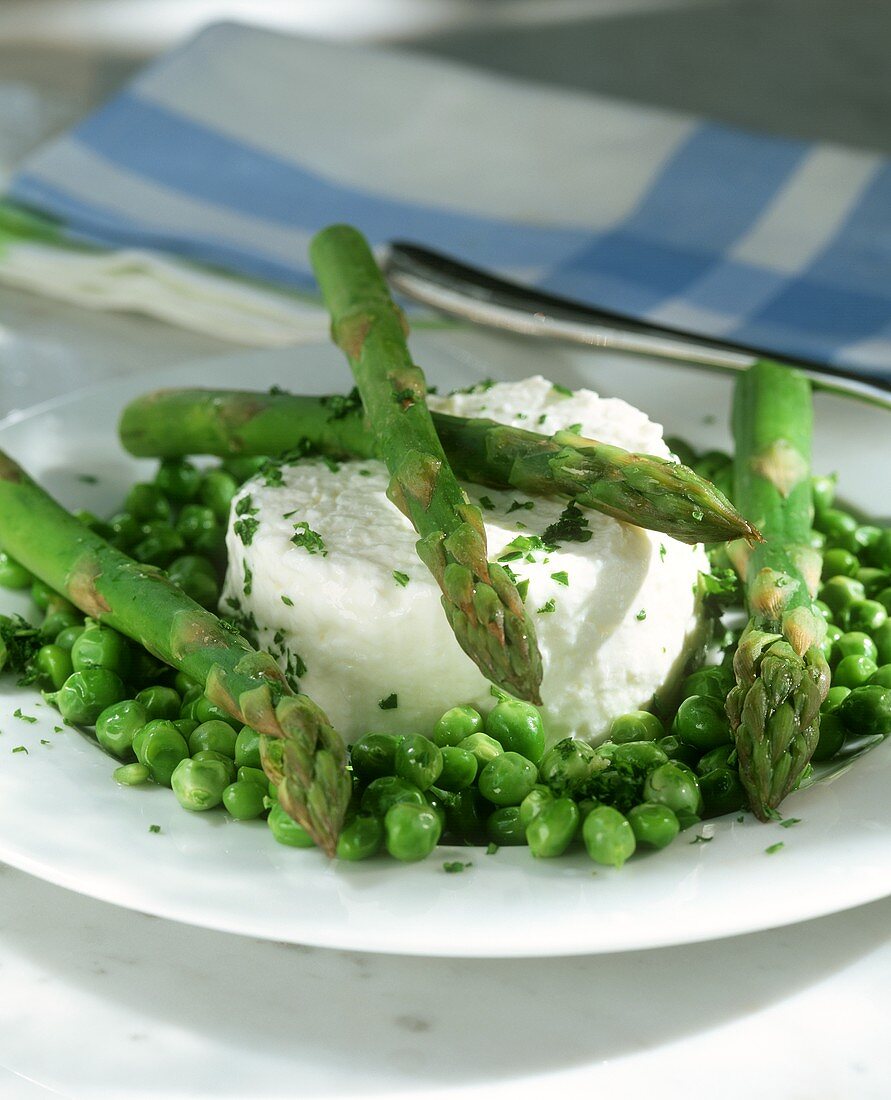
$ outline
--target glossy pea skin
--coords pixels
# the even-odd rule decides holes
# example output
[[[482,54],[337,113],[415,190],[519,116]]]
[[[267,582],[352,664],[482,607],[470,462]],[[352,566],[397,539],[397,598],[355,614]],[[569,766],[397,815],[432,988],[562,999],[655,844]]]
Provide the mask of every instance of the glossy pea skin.
[[[145,523],[158,520],[169,522],[172,512],[170,503],[160,488],[156,485],[148,483],[136,483],[130,488],[124,503],[124,511],[141,523]]]
[[[732,736],[723,701],[703,696],[690,696],[682,702],[677,712],[673,725],[673,732],[680,740],[703,752],[731,742]]]
[[[860,631],[852,631],[841,634],[835,641],[832,652],[833,664],[849,656],[863,656],[875,661],[877,657],[877,648],[875,643],[867,633]]]
[[[821,713],[818,742],[811,757],[812,762],[823,762],[832,758],[842,747],[847,736],[847,729],[838,714],[833,712]]]
[[[619,868],[632,856],[636,848],[636,838],[631,825],[626,817],[611,806],[598,805],[587,814],[582,827],[582,838],[589,857],[599,864]]]
[[[441,823],[437,814],[427,806],[404,802],[400,802],[393,805],[388,809],[384,818],[385,843],[387,850],[392,857],[403,862],[417,862],[429,856],[437,844],[441,833]]]
[[[877,600],[865,599],[863,600],[855,601],[842,610],[839,616],[839,624],[847,630],[852,631],[861,631],[872,633],[887,620],[888,614],[884,605]]]
[[[54,640],[54,644],[70,652],[76,639],[84,632],[85,627],[81,625],[67,628],[61,631]]]
[[[879,595],[891,581],[891,577],[884,571],[870,567],[861,566],[854,575],[856,580],[863,584],[867,598],[879,598]],[[888,605],[884,600],[881,601],[888,611]]]
[[[848,732],[854,736],[880,734],[884,736],[891,734],[891,690],[877,685],[867,685],[854,688],[833,714],[838,716]]]
[[[831,686],[821,708],[821,713],[830,713],[836,710],[850,693],[852,689],[842,686]]]
[[[575,836],[580,818],[578,807],[572,799],[567,797],[559,797],[543,804],[539,812],[526,827],[526,839],[532,855],[538,858],[554,858],[562,855]]]
[[[652,741],[626,742],[616,746],[612,753],[611,762],[615,767],[626,767],[637,773],[646,773],[660,765],[668,762],[669,758],[665,752],[656,744]]]
[[[659,849],[664,848],[676,838],[680,830],[680,826],[677,816],[668,806],[649,802],[637,804],[629,811],[627,818],[638,845]]]
[[[414,785],[423,791],[435,784],[442,770],[443,762],[442,751],[432,740],[420,735],[408,735],[400,738],[395,749],[394,763],[396,775]]]
[[[834,576],[825,581],[819,591],[819,596],[822,601],[829,606],[835,616],[852,603],[865,598],[865,589],[862,583],[847,576]]]
[[[865,556],[869,564],[885,571],[891,571],[891,527],[881,531],[879,536],[866,548]]]
[[[38,608],[45,611],[60,598],[57,593],[43,582],[37,578],[33,578],[30,587],[30,592],[31,598]]]
[[[237,735],[234,729],[227,723],[217,720],[211,720],[198,725],[189,736],[188,745],[191,756],[200,751],[208,750],[218,752],[234,761]]]
[[[53,644],[42,645],[34,659],[34,666],[38,676],[38,681],[41,685],[49,690],[58,691],[67,679],[74,672],[69,652],[60,646]]]
[[[221,523],[227,522],[232,499],[238,490],[238,483],[232,475],[220,469],[210,471],[203,477],[199,492],[200,501],[212,510],[217,520]]]
[[[132,557],[142,563],[160,568],[166,568],[172,560],[183,553],[186,547],[185,541],[175,530],[166,523],[147,524],[142,538],[134,544],[130,552]]]
[[[193,500],[199,491],[204,474],[192,463],[185,459],[176,458],[162,460],[153,482],[166,498],[178,504],[183,504]]]
[[[218,602],[220,591],[214,566],[204,557],[196,555],[181,555],[173,560],[167,568],[167,574],[170,580],[189,596],[203,607],[214,610]]]
[[[436,782],[437,786],[446,791],[458,791],[471,786],[476,778],[478,770],[478,763],[475,755],[455,746],[446,745],[441,749],[442,759],[442,769]]]
[[[172,720],[180,716],[181,704],[181,699],[175,689],[161,685],[152,685],[137,693],[136,700],[145,708],[150,720],[161,719]]]
[[[351,764],[354,772],[362,781],[367,783],[380,777],[393,775],[395,771],[395,761],[398,738],[394,735],[383,733],[372,733],[361,736],[351,747],[350,752]]]
[[[229,757],[213,750],[201,750],[191,755],[194,760],[213,760],[221,764],[225,769],[227,776],[227,783],[234,783],[237,779],[237,770],[233,760]],[[266,788],[268,793],[269,787]]]
[[[728,745],[719,746],[703,755],[696,764],[694,769],[699,776],[706,774],[718,767],[725,767],[729,766],[730,757],[735,753],[735,747],[732,743]]]
[[[846,576],[855,577],[860,566],[858,559],[853,553],[840,547],[836,547],[826,551],[823,557],[823,572],[826,577],[839,576]]]
[[[648,741],[655,741],[665,735],[665,730],[660,720],[654,715],[648,712],[637,710],[621,715],[614,719],[609,729],[609,740],[617,744],[633,743]]]
[[[243,726],[236,736],[234,760],[238,767],[246,766],[256,769],[262,769],[260,750],[260,733],[248,726]]]
[[[485,719],[485,732],[496,741],[508,752],[519,754],[535,764],[541,760],[545,747],[545,732],[541,714],[537,707],[524,701],[513,699],[505,699],[498,702]]]
[[[868,682],[869,685],[875,685],[886,688],[891,688],[891,663],[878,667],[875,673],[873,673]]]
[[[594,773],[600,765],[594,750],[587,743],[570,738],[566,738],[558,742],[546,752],[542,759],[539,769],[541,781],[559,796],[578,791]]]
[[[242,723],[231,715],[221,707],[211,702],[207,697],[203,695],[196,701],[193,716],[200,724],[212,720],[218,720],[228,723],[238,732],[242,728]]]
[[[684,698],[695,695],[724,700],[733,684],[733,676],[730,670],[720,666],[710,666],[697,670],[685,679],[682,688],[682,694]]]
[[[747,806],[747,799],[736,769],[724,766],[715,768],[699,777],[698,781],[703,803],[703,817],[713,817],[739,811]]]
[[[83,625],[83,615],[75,610],[62,609],[48,613],[39,629],[40,639],[48,643],[53,642],[63,630]]]
[[[128,640],[121,634],[109,627],[97,625],[90,625],[74,641],[71,651],[71,659],[74,670],[79,671],[89,668],[103,668],[114,672],[122,678],[127,678],[130,672],[132,648]]]
[[[877,649],[876,662],[880,665],[891,663],[891,620],[888,620],[873,633],[873,641]]]
[[[173,774],[177,767],[190,756],[187,743],[171,721],[157,720],[147,724],[140,742],[140,751],[136,753],[139,760],[151,769],[152,777],[159,785],[170,786]],[[224,783],[220,788],[219,794],[221,798]]]
[[[194,552],[210,559],[219,569],[224,569],[226,564],[226,530],[224,526],[219,525],[213,529],[202,531],[195,535],[191,544],[191,548]]]
[[[520,807],[515,805],[497,807],[489,816],[486,823],[487,835],[489,840],[500,847],[515,846],[523,846],[527,845],[525,825],[521,822]]]
[[[268,789],[269,781],[265,772],[260,768],[242,765],[237,767],[237,779],[239,782],[244,781],[252,782],[261,787],[265,795]]]
[[[176,522],[175,529],[187,544],[193,544],[197,536],[203,532],[216,530],[220,524],[213,511],[208,506],[191,504],[182,508]]]
[[[115,769],[113,773],[113,777],[115,781],[124,786],[135,786],[147,783],[151,776],[150,769],[144,765],[137,762],[122,765]]]
[[[4,551],[0,551],[0,587],[10,590],[22,590],[28,588],[33,582],[33,575],[19,563]]]
[[[836,488],[836,476],[819,476],[812,479],[812,492],[815,511],[824,513],[831,508],[834,501]]]
[[[182,808],[195,812],[204,812],[217,806],[221,803],[228,781],[226,770],[217,760],[196,760],[186,757],[180,759],[171,771],[169,784]]]
[[[307,831],[298,823],[291,818],[279,803],[274,803],[269,812],[267,819],[267,825],[273,837],[277,842],[286,846],[305,849],[315,847],[315,843]]]
[[[460,841],[473,844],[482,843],[486,837],[486,820],[491,811],[491,806],[480,794],[476,787],[469,787],[453,793],[442,792],[442,799],[445,810],[447,830],[451,836]]]
[[[360,814],[344,826],[338,838],[336,848],[336,857],[341,860],[352,862],[360,861],[375,856],[381,849],[384,842],[384,826],[381,820],[376,817]]]
[[[657,746],[668,756],[669,760],[694,768],[700,759],[700,751],[679,739],[676,735],[672,734],[658,740]]]
[[[360,802],[362,812],[383,819],[390,808],[394,805],[402,803],[409,803],[419,806],[427,806],[423,792],[415,785],[399,777],[393,776],[382,776],[372,781],[363,793]]]
[[[229,814],[236,820],[251,820],[261,817],[265,812],[265,800],[266,791],[250,780],[237,780],[225,787],[222,793],[222,802]]]
[[[104,749],[122,760],[131,757],[133,741],[136,735],[148,722],[148,717],[144,707],[133,699],[126,699],[105,708],[97,718],[95,731],[97,739]]]
[[[449,746],[456,747],[466,738],[473,734],[483,732],[484,722],[481,714],[471,706],[461,705],[452,708],[445,712],[438,720],[432,732],[431,739],[441,748]]]
[[[46,697],[57,706],[64,720],[80,725],[93,726],[102,710],[126,697],[126,690],[122,681],[115,673],[103,668],[90,668],[72,673],[58,691]]]
[[[198,727],[198,723],[194,719],[178,718],[172,719],[174,725],[187,742],[193,731]]]
[[[646,778],[643,791],[644,801],[666,805],[677,814],[684,812],[700,816],[702,811],[702,797],[695,774],[688,768],[674,762],[670,762],[655,769]]]
[[[478,787],[482,795],[496,806],[518,806],[532,790],[539,778],[535,763],[516,752],[506,751],[489,761],[481,771],[478,780]]]
[[[476,758],[480,771],[484,768],[487,763],[503,752],[503,747],[495,739],[484,733],[474,733],[463,739],[458,746],[465,751],[470,753]]]
[[[820,512],[815,517],[815,524],[826,536],[828,547],[834,547],[839,546],[855,553],[859,547],[856,538],[856,532],[859,526],[858,522],[854,516],[839,509],[831,508]]]
[[[538,815],[546,804],[554,801],[554,796],[550,789],[542,785],[538,785],[529,792],[520,804],[519,810],[521,823],[524,829],[528,826],[533,819]]]
[[[832,682],[837,686],[845,686],[853,689],[864,685],[878,669],[875,661],[863,656],[856,656],[852,655],[844,658],[838,663],[832,675]]]

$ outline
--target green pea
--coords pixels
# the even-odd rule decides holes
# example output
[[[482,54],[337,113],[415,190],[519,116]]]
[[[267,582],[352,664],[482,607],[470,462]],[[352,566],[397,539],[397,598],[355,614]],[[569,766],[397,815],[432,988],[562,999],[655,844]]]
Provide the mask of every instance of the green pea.
[[[654,715],[648,712],[638,710],[629,712],[619,716],[612,722],[609,732],[609,739],[616,744],[653,741],[665,736],[665,730],[660,720]]]
[[[718,746],[718,747],[704,754],[696,764],[694,769],[699,777],[717,768],[729,766],[729,762],[736,750],[733,744]]]
[[[817,530],[810,530],[806,544],[822,553],[826,546],[826,536]]]
[[[132,646],[131,651],[132,664],[131,662],[130,680],[133,685],[142,688],[159,685],[169,673],[170,669],[159,661],[140,646]]]
[[[138,763],[129,763],[116,768],[113,773],[113,778],[120,784],[126,786],[135,786],[145,784],[150,778],[151,774],[149,768],[142,764]]]
[[[225,787],[222,793],[222,802],[232,818],[236,820],[251,820],[261,817],[265,812],[265,790],[259,787],[256,783],[249,781],[237,781]]]
[[[671,452],[677,459],[681,463],[689,467],[695,467],[697,460],[697,453],[688,442],[678,437],[666,437],[665,441]]]
[[[351,764],[354,772],[364,783],[380,777],[393,775],[395,771],[395,762],[398,739],[395,735],[381,733],[372,733],[361,736],[351,747],[350,752]]]
[[[839,661],[848,656],[862,656],[874,661],[877,657],[877,646],[869,635],[861,631],[851,631],[842,634],[835,642],[832,654],[834,661]]]
[[[197,760],[185,757],[179,759],[171,771],[169,784],[181,806],[185,809],[196,812],[206,811],[219,805],[226,789],[228,780],[226,769],[216,760]]]
[[[815,524],[826,536],[829,547],[841,546],[853,553],[857,553],[858,545],[856,539],[856,532],[859,525],[855,517],[839,509],[831,508],[817,514],[815,518]]]
[[[876,594],[876,601],[885,609],[886,613],[891,609],[891,586],[883,586]],[[884,619],[876,625],[880,626]],[[883,579],[887,579],[883,573]]]
[[[852,688],[841,686],[832,686],[827,693],[826,699],[821,707],[821,713],[830,713],[836,710],[850,693]],[[891,686],[882,684],[881,686]]]
[[[598,769],[603,766],[591,746],[584,742],[569,737],[558,742],[543,755],[539,770],[542,782],[558,795],[562,795],[579,791]]]
[[[404,802],[422,806],[427,805],[423,792],[415,785],[399,777],[390,775],[374,779],[362,794],[360,805],[363,813],[383,818],[393,805]]]
[[[400,802],[390,806],[384,818],[385,843],[388,851],[392,857],[404,862],[414,862],[426,858],[437,845],[441,832],[441,824],[438,815],[427,806],[404,802]]]
[[[534,818],[538,815],[545,804],[554,801],[554,796],[549,788],[539,785],[529,792],[520,805],[520,818],[524,830]]]
[[[140,762],[150,768],[153,780],[163,786],[170,786],[173,773],[177,766],[189,756],[188,744],[173,724],[167,720],[155,720],[149,722],[137,736],[139,741],[134,740],[134,750]],[[221,798],[223,783],[219,792]]]
[[[491,810],[490,806],[475,787],[469,787],[453,793],[442,791],[442,799],[445,810],[448,832],[459,841],[474,844],[483,842],[486,836],[486,820]]]
[[[815,762],[823,762],[833,757],[842,747],[847,736],[847,731],[837,712],[821,713],[819,731],[819,738],[811,758]]]
[[[219,522],[213,510],[203,505],[189,504],[182,508],[175,525],[176,532],[189,544],[193,544],[196,537],[203,532],[218,530]]]
[[[260,750],[260,733],[248,726],[243,726],[236,737],[235,746],[235,762],[238,767],[245,766],[257,769],[262,769]]]
[[[237,735],[234,729],[227,723],[217,720],[211,720],[198,725],[191,734],[189,738],[189,750],[192,755],[200,751],[209,750],[218,752],[234,761]]]
[[[700,696],[691,696],[682,702],[677,712],[673,726],[673,732],[681,740],[699,750],[704,751],[731,742],[732,735],[723,702],[716,699]]]
[[[184,540],[173,528],[165,524],[151,524],[142,537],[131,549],[131,557],[144,564],[164,568],[174,559],[183,553],[185,546]]]
[[[158,486],[147,483],[135,483],[130,489],[124,502],[124,511],[130,514],[138,521],[144,523],[154,521],[169,521],[172,513],[171,506],[165,495]]]
[[[261,787],[265,794],[268,789],[268,778],[262,768],[242,765],[237,767],[237,780],[240,782],[245,781],[252,782]]]
[[[877,598],[877,594],[881,592],[889,583],[891,579],[887,573],[881,570],[870,567],[860,567],[855,575],[855,579],[863,584],[867,598]],[[889,605],[884,604],[887,611]]]
[[[489,761],[481,771],[478,781],[479,792],[496,806],[518,806],[531,791],[537,782],[538,776],[536,767],[530,760],[516,752],[506,751]]]
[[[877,668],[876,672],[871,676],[868,682],[871,685],[876,685],[886,688],[891,688],[891,663]]]
[[[675,762],[670,762],[657,768],[646,777],[643,794],[646,801],[669,806],[675,813],[685,812],[700,816],[702,811],[702,797],[695,774],[689,769]]]
[[[460,705],[447,710],[438,720],[432,732],[432,739],[440,748],[448,746],[456,747],[467,737],[483,731],[484,722],[480,713],[472,707],[467,705]]]
[[[681,829],[678,819],[674,812],[667,806],[655,803],[645,802],[633,807],[628,813],[627,818],[638,845],[660,849],[665,847],[675,839]]]
[[[443,760],[441,749],[429,739],[420,735],[408,735],[399,740],[396,747],[394,760],[396,775],[412,783],[421,790],[425,790],[436,782],[442,770]]]
[[[182,698],[189,692],[198,692],[202,691],[202,685],[184,672],[177,670],[174,675],[173,682],[174,688]]]
[[[178,718],[172,720],[176,728],[187,741],[193,732],[199,725],[194,719]]]
[[[851,604],[840,613],[839,622],[846,629],[850,631],[862,631],[871,633],[884,623],[889,616],[884,605],[876,600],[864,599]]]
[[[126,691],[120,677],[112,671],[102,668],[89,668],[72,673],[57,692],[47,694],[46,698],[56,706],[65,720],[80,725],[93,725],[103,710],[126,697]]]
[[[83,627],[83,615],[74,610],[61,609],[51,612],[45,618],[39,629],[40,639],[46,642],[53,642],[62,631],[75,627]]]
[[[161,685],[153,685],[138,692],[136,698],[146,710],[150,720],[159,719],[172,720],[179,717],[181,701],[179,694],[172,688]]]
[[[737,770],[725,766],[715,768],[699,777],[699,785],[703,803],[703,817],[713,817],[739,811],[747,806],[747,798],[739,778]]]
[[[23,590],[32,585],[34,579],[32,574],[4,551],[0,551],[0,587],[10,590]]]
[[[832,624],[834,617],[831,608],[821,600],[814,600],[814,608],[821,616],[827,624]]]
[[[58,691],[74,671],[69,652],[60,646],[53,644],[41,646],[34,659],[34,667],[37,673],[39,683],[51,690]]]
[[[864,656],[856,656],[852,655],[841,660],[834,670],[832,678],[833,682],[836,686],[846,686],[853,689],[865,684],[877,670],[876,662]]]
[[[695,767],[700,758],[700,752],[692,746],[682,741],[676,735],[672,734],[658,740],[657,745],[668,756],[669,760],[677,762],[690,767]]]
[[[128,677],[132,663],[132,647],[125,637],[111,628],[99,625],[93,625],[87,627],[73,643],[70,656],[74,670],[79,671],[89,668],[104,668],[116,673],[122,678]]]
[[[446,791],[456,791],[469,787],[475,780],[478,769],[478,763],[476,758],[473,754],[455,746],[446,745],[441,749],[442,757],[442,769],[437,780],[437,786]]]
[[[245,481],[257,474],[270,460],[267,456],[230,456],[222,461],[222,468],[233,476],[240,485]]]
[[[836,616],[845,608],[856,601],[865,599],[865,589],[862,583],[848,576],[835,576],[828,579],[821,587],[819,593],[820,599],[827,604]]]
[[[617,745],[613,751],[611,761],[614,767],[627,768],[634,772],[645,773],[662,764],[668,762],[669,758],[665,752],[656,744],[652,741],[639,741]]]
[[[631,824],[625,816],[611,806],[599,805],[588,814],[582,826],[582,836],[589,857],[599,864],[620,868],[634,852],[636,847],[636,839]]]
[[[836,547],[826,551],[823,560],[823,572],[826,577],[843,576],[855,577],[860,566],[858,559],[853,553],[840,547]]]
[[[206,558],[195,555],[183,555],[173,560],[167,569],[169,579],[200,605],[209,609],[214,609],[219,601],[219,585],[214,567]]]
[[[481,770],[489,761],[503,752],[502,746],[495,739],[484,733],[474,733],[463,739],[458,746],[465,751],[471,753],[476,759]]]
[[[305,849],[315,847],[315,843],[307,831],[298,823],[290,817],[278,802],[272,805],[267,818],[267,824],[274,839],[279,843],[288,846]]]
[[[226,722],[237,731],[241,729],[242,723],[221,707],[211,702],[205,695],[196,701],[193,716],[199,723],[215,720]]]
[[[59,599],[59,594],[43,582],[37,578],[34,578],[31,583],[30,593],[32,601],[36,604],[38,608],[45,611]]]
[[[360,814],[344,826],[337,840],[336,851],[336,858],[347,861],[358,861],[372,857],[381,850],[384,840],[384,826],[379,818]]]
[[[119,549],[126,551],[136,543],[142,536],[142,526],[139,520],[127,512],[121,512],[111,517],[108,523],[111,530],[110,542]]]
[[[134,699],[126,699],[111,705],[101,712],[96,721],[96,737],[102,747],[122,760],[131,756],[133,741],[136,735],[149,721],[145,708]]]
[[[835,498],[836,476],[829,476],[813,477],[812,482],[812,490],[814,507],[816,511],[824,513],[831,508]]]
[[[226,562],[226,532],[224,527],[220,525],[212,529],[201,531],[194,536],[191,542],[191,549],[196,553],[208,558],[221,569],[225,568]]]
[[[64,629],[55,637],[54,644],[70,653],[74,643],[80,635],[84,632],[85,628],[82,626],[74,626]]]
[[[542,805],[539,812],[526,827],[526,838],[532,855],[538,858],[553,858],[562,855],[576,834],[580,818],[578,807],[572,799],[567,797],[560,797]]]
[[[854,735],[878,735],[887,736],[891,731],[891,690],[877,685],[856,686],[835,712],[848,731]]]
[[[500,847],[513,846],[523,846],[527,844],[525,827],[521,822],[519,806],[515,805],[497,807],[489,816],[487,820],[487,835],[490,841]]]
[[[225,769],[227,776],[227,783],[234,783],[237,779],[237,770],[234,762],[231,757],[225,755],[214,750],[206,749],[192,754],[192,758],[196,760],[213,760],[221,764]]]
[[[537,764],[543,756],[545,745],[545,733],[542,717],[538,708],[524,701],[513,699],[504,699],[497,704],[488,715],[485,722],[485,731],[508,752],[516,753]]]
[[[222,523],[227,522],[232,499],[238,490],[238,483],[231,475],[221,469],[215,469],[205,474],[199,492],[201,502],[211,509],[218,521]]]
[[[869,565],[891,572],[891,529],[886,529],[881,531],[879,536],[870,544],[866,551],[866,557]]]
[[[682,694],[684,698],[696,695],[717,699],[723,702],[733,685],[733,676],[731,670],[718,666],[711,666],[697,670],[685,679],[682,688]]]
[[[165,497],[179,504],[187,503],[195,498],[200,488],[203,476],[202,472],[186,459],[164,459],[160,465],[154,483]]]
[[[877,650],[875,659],[879,665],[883,665],[891,662],[891,620],[888,620],[879,627],[873,634],[873,640]]]

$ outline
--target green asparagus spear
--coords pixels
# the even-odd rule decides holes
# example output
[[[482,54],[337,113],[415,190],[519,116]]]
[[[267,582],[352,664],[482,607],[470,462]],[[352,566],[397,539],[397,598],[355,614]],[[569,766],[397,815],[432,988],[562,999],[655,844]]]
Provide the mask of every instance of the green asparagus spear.
[[[829,670],[819,645],[825,634],[825,622],[813,604],[820,577],[821,558],[809,543],[812,515],[810,460],[812,416],[810,385],[804,375],[776,364],[762,361],[739,378],[734,398],[735,496],[741,508],[756,521],[766,541],[753,546],[738,542],[729,546],[731,558],[744,584],[750,619],[739,642],[733,663],[737,682],[726,702],[739,756],[740,775],[753,811],[762,820],[766,820],[800,779],[819,737],[819,709],[829,688]]]
[[[563,432],[551,437],[485,420],[433,412],[433,423],[455,475],[463,480],[499,489],[516,489],[531,495],[560,496],[623,521],[654,530],[688,543],[757,538],[757,533],[714,486],[687,467]],[[133,455],[165,458],[190,454],[275,456],[305,446],[333,457],[376,457],[375,444],[358,400],[340,396],[312,397],[280,393],[185,389],[157,391],[137,398],[124,409],[118,429],[123,444]]]
[[[375,446],[390,471],[389,498],[409,518],[420,537],[416,550],[441,587],[443,606],[458,642],[489,679],[518,696],[538,703],[542,670],[534,629],[515,586],[502,566],[488,563],[485,531],[480,510],[470,503],[451,470],[426,405],[426,385],[423,373],[412,361],[407,345],[405,319],[392,299],[365,239],[349,226],[331,226],[315,236],[310,245],[310,259],[332,319],[332,335],[349,360],[375,440]]]
[[[351,791],[344,745],[320,708],[304,695],[294,693],[271,655],[255,651],[243,637],[188,597],[162,573],[132,560],[75,519],[29,478],[13,460],[0,451],[0,545],[42,581],[66,597],[87,614],[129,636],[157,657],[202,683],[206,696],[240,721],[260,731],[264,769],[277,786],[281,806],[310,833],[319,846],[332,856]]]

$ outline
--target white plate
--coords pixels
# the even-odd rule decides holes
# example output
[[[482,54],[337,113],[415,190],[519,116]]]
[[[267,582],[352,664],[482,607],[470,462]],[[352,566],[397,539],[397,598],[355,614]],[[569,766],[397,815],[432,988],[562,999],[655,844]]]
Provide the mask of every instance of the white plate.
[[[0,701],[0,859],[49,881],[116,904],[202,926],[283,941],[360,950],[451,956],[537,956],[616,951],[698,941],[776,926],[844,909],[891,893],[891,745],[882,745],[841,775],[788,799],[784,811],[802,821],[791,829],[726,818],[685,834],[667,851],[635,859],[618,872],[594,867],[583,854],[536,863],[525,849],[503,849],[488,857],[483,849],[442,848],[427,862],[406,867],[384,860],[360,864],[327,863],[319,853],[278,847],[262,822],[236,823],[219,814],[186,814],[164,788],[122,789],[110,779],[114,764],[90,739],[69,729],[54,733],[57,716],[32,690],[6,687]],[[263,388],[275,383],[306,392],[344,390],[351,382],[333,348],[304,348],[244,354],[141,377],[57,401],[0,425],[0,444],[68,505],[107,512],[118,504],[129,483],[153,468],[125,457],[116,441],[116,417],[127,399],[156,386],[194,384]],[[515,378],[541,370],[561,382],[625,396],[678,433],[703,446],[729,445],[725,426],[731,384],[722,376],[608,356],[568,355],[538,346],[443,332],[419,334],[413,343],[431,381],[444,388],[490,376]],[[880,472],[891,467],[891,438],[882,412],[836,398],[818,398],[817,466],[839,471],[846,496],[855,504],[888,514],[891,490]],[[473,861],[463,874],[444,874],[444,860]],[[6,593],[3,609],[24,609],[24,601]],[[714,835],[709,843],[690,843],[703,828]],[[32,723],[14,717],[15,708],[38,719]]]

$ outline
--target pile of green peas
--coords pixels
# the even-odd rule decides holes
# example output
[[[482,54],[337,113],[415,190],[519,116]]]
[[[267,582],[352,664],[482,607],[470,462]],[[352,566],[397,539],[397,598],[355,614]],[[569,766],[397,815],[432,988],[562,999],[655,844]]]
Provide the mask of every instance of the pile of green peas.
[[[734,678],[728,662],[694,670],[681,685],[679,706],[662,717],[638,710],[615,718],[606,741],[597,747],[569,738],[547,748],[541,713],[531,705],[503,695],[486,716],[470,706],[457,706],[443,714],[429,734],[367,733],[350,748],[352,797],[336,852],[340,860],[357,861],[385,852],[404,863],[428,858],[440,843],[527,847],[535,858],[554,858],[576,847],[598,864],[619,867],[639,849],[661,849],[700,820],[743,810],[747,807],[724,703]],[[198,684],[164,666],[118,632],[89,619],[7,556],[0,552],[0,587],[28,589],[43,618],[33,667],[39,685],[69,724],[91,728],[99,745],[119,761],[114,778],[128,787],[150,782],[169,787],[185,810],[200,812],[219,809],[239,821],[264,818],[277,842],[302,849],[314,846],[310,835],[283,810],[260,764],[260,735],[207,700]],[[828,624],[823,649],[832,670],[832,686],[823,708],[815,763],[827,761],[864,736],[888,736],[891,728],[891,530],[865,524],[835,505],[833,480],[819,477],[814,483],[815,513],[813,544],[824,553],[823,580],[817,605]],[[264,459],[246,459],[204,471],[183,460],[163,462],[154,481],[133,485],[122,509],[107,522],[85,512],[79,518],[130,556],[162,569],[200,605],[216,608],[225,564],[225,533],[231,501],[240,483],[263,465]],[[719,452],[685,453],[675,443],[675,452],[730,495],[731,459]]]

